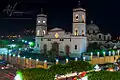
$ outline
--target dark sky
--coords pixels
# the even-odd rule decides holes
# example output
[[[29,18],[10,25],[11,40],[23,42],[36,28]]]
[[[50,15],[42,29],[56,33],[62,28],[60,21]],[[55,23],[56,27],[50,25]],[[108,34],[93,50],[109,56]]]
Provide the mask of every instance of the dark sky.
[[[43,8],[44,13],[48,15],[48,28],[53,28],[53,26],[57,26],[61,28],[68,30],[66,31],[71,31],[72,27],[72,9],[76,7],[78,4],[78,0],[77,0],[5,0],[0,3],[1,18],[0,16],[0,32],[6,32],[4,33],[11,32],[17,32],[22,30],[25,28],[34,28],[35,30],[36,19],[35,21],[36,14],[40,13],[40,9]],[[93,20],[95,24],[97,24],[100,28],[101,31],[107,33],[105,32],[109,32],[113,35],[119,35],[120,33],[119,29],[120,29],[119,25],[120,21],[120,1],[118,0],[85,0],[81,0],[81,7],[85,8],[87,11],[87,24],[89,24],[91,19],[92,20]],[[22,11],[31,12],[29,17],[34,18],[32,19],[20,20],[2,19],[7,17],[2,15],[4,14],[2,12],[8,4],[15,4],[16,1],[20,2],[17,4],[15,11]],[[22,17],[27,17],[25,16],[24,16]]]

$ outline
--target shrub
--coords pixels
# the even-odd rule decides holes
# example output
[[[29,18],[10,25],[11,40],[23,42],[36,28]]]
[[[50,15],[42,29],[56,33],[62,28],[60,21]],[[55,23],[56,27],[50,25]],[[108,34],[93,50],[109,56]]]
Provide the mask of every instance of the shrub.
[[[72,72],[76,72],[77,71],[78,72],[91,70],[92,69],[92,65],[87,62],[81,61],[70,61],[70,62],[64,65],[60,64],[51,66],[49,69],[34,68],[32,69],[18,70],[20,71],[17,71],[22,73],[23,80],[34,80],[32,79],[37,80],[54,80],[56,74],[62,74],[60,75]]]
[[[88,80],[120,80],[120,72],[112,72],[104,71],[101,71],[97,72],[93,72],[89,73]]]

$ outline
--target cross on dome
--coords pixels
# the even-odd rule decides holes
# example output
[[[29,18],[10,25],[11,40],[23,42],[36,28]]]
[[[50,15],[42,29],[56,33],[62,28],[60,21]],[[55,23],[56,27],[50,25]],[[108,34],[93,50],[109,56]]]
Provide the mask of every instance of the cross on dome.
[[[78,5],[80,6],[80,0],[78,1]]]
[[[43,8],[41,8],[41,15],[43,12]]]

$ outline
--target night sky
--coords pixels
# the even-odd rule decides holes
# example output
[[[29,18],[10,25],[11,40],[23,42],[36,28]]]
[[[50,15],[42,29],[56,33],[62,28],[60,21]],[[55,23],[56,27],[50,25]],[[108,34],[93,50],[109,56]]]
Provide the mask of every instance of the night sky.
[[[0,34],[13,32],[18,33],[16,32],[21,31],[26,28],[30,28],[35,29],[36,22],[35,18],[38,13],[40,13],[40,9],[43,8],[44,13],[48,15],[48,27],[49,29],[54,27],[54,26],[62,28],[66,30],[67,31],[72,31],[72,9],[78,6],[78,0],[6,0],[5,0],[0,3],[0,9],[1,13],[0,18]],[[119,27],[120,19],[120,4],[119,6],[120,1],[118,0],[85,0],[81,0],[81,7],[85,8],[87,11],[87,24],[89,24],[91,20],[93,20],[95,24],[99,26],[100,30],[105,33],[109,32],[110,33],[113,35],[119,35],[120,33],[120,25]],[[5,14],[1,12],[6,8],[6,6],[9,4],[14,4],[17,2],[15,1],[19,2],[15,9],[15,11],[30,12],[27,16],[28,17],[32,18],[33,19],[28,19],[24,20],[20,19],[2,19],[7,17],[9,16],[3,15]],[[26,17],[26,16],[22,16],[22,17]]]

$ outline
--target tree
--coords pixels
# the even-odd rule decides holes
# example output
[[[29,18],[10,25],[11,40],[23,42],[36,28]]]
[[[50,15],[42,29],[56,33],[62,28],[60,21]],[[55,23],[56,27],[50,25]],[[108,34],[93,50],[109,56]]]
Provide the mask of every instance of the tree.
[[[96,50],[100,49],[100,45],[98,43],[94,42],[95,43],[89,43],[88,48],[88,53],[89,51],[92,52],[96,49]]]
[[[73,72],[87,71],[92,69],[92,65],[87,62],[81,61],[70,61],[70,63],[63,65],[64,64],[59,64],[51,66],[49,69],[44,69],[38,68],[26,69],[17,71],[18,74],[20,72],[22,76],[22,80],[34,80],[32,79],[37,80],[54,80],[56,74],[62,75]]]

